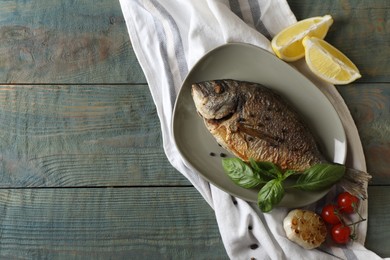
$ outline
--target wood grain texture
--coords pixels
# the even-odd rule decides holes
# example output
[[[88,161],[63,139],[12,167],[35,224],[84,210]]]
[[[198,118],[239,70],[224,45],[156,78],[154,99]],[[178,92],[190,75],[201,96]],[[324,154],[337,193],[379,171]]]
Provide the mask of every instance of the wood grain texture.
[[[14,189],[0,190],[0,216],[2,223],[0,246],[0,257],[10,259],[105,259],[109,258],[124,259],[227,259],[212,210],[193,187],[161,188],[88,188],[66,189]],[[366,247],[385,257],[390,255],[390,249],[383,244],[390,240],[390,218],[388,214],[390,190],[383,187],[369,187],[370,200],[369,207],[370,216],[368,220],[368,230]]]
[[[357,66],[360,70],[363,77],[356,82],[390,82],[390,61],[388,58],[390,55],[390,28],[389,24],[390,10],[390,1],[386,0],[373,0],[369,1],[363,0],[343,0],[339,1],[329,0],[314,1],[308,0],[287,0],[290,6],[297,19],[301,20],[309,17],[318,16],[329,14],[334,18],[334,23],[331,27],[327,36],[326,40],[347,55]]]
[[[1,226],[0,259],[228,259],[220,238],[213,211],[193,187],[183,188],[135,188],[131,189],[123,188],[55,189],[16,189],[0,190],[0,212]]]
[[[73,1],[63,0],[41,1],[8,1],[0,1],[1,16],[0,21],[0,83],[144,83],[145,79],[132,49],[119,3],[111,0],[93,1],[83,1],[79,0]]]
[[[163,151],[159,120],[147,86],[143,85],[77,85],[14,86],[4,85],[0,87],[0,187],[54,187],[140,185],[189,185],[188,181],[170,165]]]
[[[360,135],[366,158],[367,166],[368,170],[373,177],[371,184],[390,185],[389,163],[390,153],[390,84],[354,84],[347,86],[337,87],[343,97],[354,119]]]
[[[389,213],[390,209],[390,191],[389,186],[370,186],[368,191],[369,193],[369,197],[368,210],[369,214],[368,219],[368,228],[365,246],[369,249],[374,251],[382,257],[390,257],[390,250],[389,246],[390,236],[390,217]]]
[[[118,0],[87,1],[71,0],[31,1],[2,0],[0,6],[0,79],[0,132],[0,259],[11,259],[227,259],[216,223],[214,213],[199,194],[180,173],[174,170],[167,160],[163,151],[160,127],[153,102],[131,45]],[[338,88],[350,109],[361,136],[369,170],[374,177],[369,189],[369,211],[367,247],[385,257],[390,257],[390,249],[387,245],[390,238],[389,199],[390,194],[389,155],[390,89],[389,82],[389,29],[388,22],[390,2],[386,0],[351,0],[333,1],[287,0],[298,19],[331,13],[335,21],[326,39],[349,56],[361,70],[363,78],[353,85]]]

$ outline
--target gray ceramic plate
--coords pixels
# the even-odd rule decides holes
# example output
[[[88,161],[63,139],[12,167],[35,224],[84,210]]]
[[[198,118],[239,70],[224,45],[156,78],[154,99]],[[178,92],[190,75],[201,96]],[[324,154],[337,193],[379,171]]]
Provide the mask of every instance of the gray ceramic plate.
[[[183,83],[182,87],[176,101],[173,117],[173,133],[176,144],[186,163],[191,166],[202,176],[211,183],[234,196],[250,201],[257,201],[258,190],[250,190],[239,187],[230,180],[224,172],[221,163],[220,153],[231,155],[217,144],[214,138],[207,130],[202,120],[197,113],[190,92],[191,84],[200,81],[216,79],[231,79],[242,80],[260,83],[274,90],[286,98],[297,109],[307,122],[309,126],[317,136],[325,154],[332,162],[344,163],[346,156],[346,136],[340,120],[336,111],[330,102],[320,90],[310,81],[295,69],[268,52],[255,46],[241,43],[231,43],[219,47],[207,53],[192,69]],[[288,190],[279,206],[294,207],[299,207],[307,205],[316,201],[325,195],[329,191],[313,192],[307,192],[292,190]],[[209,156],[212,152],[217,156]]]

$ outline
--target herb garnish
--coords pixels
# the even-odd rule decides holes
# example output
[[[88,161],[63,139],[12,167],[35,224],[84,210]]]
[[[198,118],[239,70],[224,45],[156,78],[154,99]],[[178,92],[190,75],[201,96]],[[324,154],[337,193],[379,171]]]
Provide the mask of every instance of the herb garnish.
[[[254,188],[262,186],[258,194],[258,207],[264,212],[269,212],[281,201],[285,193],[285,189],[283,183],[288,177],[297,173],[297,172],[290,170],[282,171],[278,166],[270,162],[257,162],[250,158],[249,164],[244,162],[238,158],[225,158],[221,160],[224,170],[234,183],[244,188]],[[301,173],[298,179],[296,179],[295,184],[288,188],[295,188],[307,191],[316,191],[323,190],[332,186],[343,177],[345,170],[345,166],[337,164],[331,164],[321,163],[313,166]]]

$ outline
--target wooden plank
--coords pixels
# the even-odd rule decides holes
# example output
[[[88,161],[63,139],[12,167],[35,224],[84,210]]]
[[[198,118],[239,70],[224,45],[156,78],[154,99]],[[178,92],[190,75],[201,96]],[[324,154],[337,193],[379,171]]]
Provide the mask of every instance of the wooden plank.
[[[390,237],[390,217],[389,213],[390,211],[390,190],[389,186],[370,186],[369,189],[369,196],[368,211],[369,215],[368,220],[368,227],[366,245],[367,248],[374,251],[382,257],[390,257],[390,249],[389,245]]]
[[[160,125],[149,90],[146,85],[81,85],[9,86],[0,86],[0,145],[1,149],[0,172],[0,187],[57,187],[143,185],[189,185],[188,181],[170,165],[163,151]]]
[[[110,0],[94,1],[83,1],[54,0],[50,1],[0,1],[1,16],[0,21],[0,82],[5,83],[145,83],[145,78],[133,52],[120,6],[118,2]]]
[[[0,257],[10,259],[40,258],[49,259],[84,259],[88,258],[107,259],[115,252],[115,257],[123,259],[227,259],[220,237],[213,211],[193,187],[160,188],[93,188],[61,189],[0,189],[0,215],[2,222],[2,238],[0,242]],[[390,191],[387,187],[370,187],[368,230],[366,247],[384,257],[390,257],[390,250],[387,246],[390,233],[389,201]]]
[[[167,160],[162,148],[160,125],[152,99],[146,85],[31,85],[16,86],[2,85],[0,89],[0,142],[2,161],[0,169],[0,187],[12,187],[97,186],[106,185],[110,186],[123,185],[188,185],[187,180],[174,170]],[[371,184],[390,184],[390,177],[388,173],[388,159],[390,155],[390,113],[389,107],[390,93],[388,84],[355,84],[348,86],[343,86],[338,88],[345,100],[357,125],[366,155],[368,170],[374,177]]]
[[[372,184],[390,184],[389,164],[390,152],[390,84],[354,84],[347,86],[341,86],[337,88],[343,97],[352,115],[357,126],[365,154],[368,171],[373,177]]]
[[[388,25],[388,18],[390,15],[390,1],[386,0],[377,0],[367,1],[363,0],[345,1],[322,0],[318,1],[306,0],[287,0],[293,12],[299,20],[314,16],[329,14],[334,17],[334,23],[325,39],[339,49],[349,57],[357,66],[360,70],[363,77],[357,82],[390,82],[390,61],[388,58],[390,55],[390,28]]]
[[[0,143],[3,149],[3,175],[1,185],[6,187],[25,186],[52,186],[99,185],[103,184],[116,185],[123,182],[135,185],[140,185],[145,182],[152,185],[161,185],[184,183],[175,181],[177,174],[171,167],[163,154],[160,127],[153,102],[146,86],[140,85],[112,86],[74,86],[70,85],[54,86],[6,86],[0,86]],[[390,120],[389,104],[390,96],[388,84],[356,84],[338,88],[347,103],[357,125],[367,157],[368,170],[374,176],[373,183],[390,184],[390,177],[387,173],[390,144],[389,124]],[[88,174],[90,183],[77,183],[77,173]],[[107,172],[116,173],[117,179],[107,176]],[[162,170],[161,174],[157,174],[154,169]],[[54,168],[59,174],[52,175]],[[134,172],[129,175],[129,169]]]
[[[110,259],[177,259],[227,259],[226,253],[221,240],[213,211],[193,187],[186,188],[131,188],[43,189],[18,189],[0,190],[0,213],[1,225],[0,258],[5,259]]]

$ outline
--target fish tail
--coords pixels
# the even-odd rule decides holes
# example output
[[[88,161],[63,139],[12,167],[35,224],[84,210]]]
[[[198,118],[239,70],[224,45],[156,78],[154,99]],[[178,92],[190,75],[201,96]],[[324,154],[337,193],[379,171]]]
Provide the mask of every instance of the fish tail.
[[[353,195],[360,197],[362,199],[366,199],[368,195],[367,194],[367,186],[372,177],[371,175],[363,171],[358,170],[350,168],[346,168],[346,170],[344,176],[340,181],[339,185],[346,191],[347,191]]]

